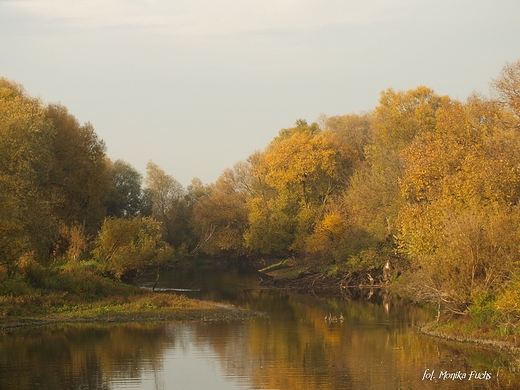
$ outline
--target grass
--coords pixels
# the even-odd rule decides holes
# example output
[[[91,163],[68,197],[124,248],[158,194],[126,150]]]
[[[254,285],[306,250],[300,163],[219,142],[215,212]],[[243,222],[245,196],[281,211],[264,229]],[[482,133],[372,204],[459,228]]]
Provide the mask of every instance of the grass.
[[[202,320],[207,321],[244,318],[260,315],[258,313],[205,301],[196,300],[174,293],[157,293],[105,278],[88,269],[77,268],[51,271],[39,275],[27,277],[0,275],[0,330],[15,327],[53,323],[76,322],[178,321]]]
[[[520,353],[520,334],[508,334],[501,332],[499,328],[490,324],[478,324],[471,316],[465,317],[453,318],[446,322],[442,322],[438,323],[434,322],[427,324],[419,329],[421,332],[431,336],[454,341],[479,345],[497,350],[503,350],[517,354]]]

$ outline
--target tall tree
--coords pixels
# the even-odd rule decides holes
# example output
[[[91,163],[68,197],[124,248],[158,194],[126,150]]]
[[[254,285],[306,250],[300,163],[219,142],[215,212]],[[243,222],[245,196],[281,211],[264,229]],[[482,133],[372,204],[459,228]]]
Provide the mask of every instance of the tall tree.
[[[367,164],[355,174],[348,195],[353,214],[359,225],[367,230],[381,241],[391,238],[396,232],[396,218],[403,201],[398,184],[402,177],[405,169],[401,153],[414,139],[422,134],[434,131],[436,124],[436,114],[438,109],[449,102],[449,98],[436,95],[431,89],[424,87],[419,87],[413,90],[397,92],[391,89],[382,92],[379,103],[374,112],[372,119],[372,143],[365,148]]]
[[[323,118],[325,128],[337,134],[348,144],[352,146],[356,149],[361,160],[365,160],[365,147],[370,144],[372,137],[372,113],[365,113],[363,114],[352,114],[328,117]]]
[[[244,234],[248,225],[247,200],[250,194],[250,187],[249,164],[240,162],[231,169],[226,169],[211,188],[210,193],[200,198],[194,207],[194,217],[193,221],[195,229],[203,246],[204,251],[211,254],[219,254],[224,253],[238,256],[244,254],[245,250],[244,241]]]
[[[509,122],[510,125],[518,130],[520,121],[520,59],[514,63],[507,63],[503,68],[499,76],[493,81],[492,86],[499,102],[509,111],[512,113],[514,119]]]
[[[504,125],[506,112],[494,101],[489,101],[473,96],[465,103],[453,102],[438,111],[436,131],[422,134],[414,140],[403,154],[407,168],[400,185],[405,202],[400,210],[398,242],[403,253],[407,255],[419,278],[417,293],[423,297],[444,305],[457,312],[464,312],[482,293],[491,294],[508,280],[519,258],[517,244],[519,237],[517,226],[520,220],[518,201],[520,197],[520,138],[517,132],[512,132]]]
[[[48,193],[45,188],[52,165],[51,147],[54,135],[54,130],[45,115],[44,109],[40,101],[28,96],[22,86],[1,78],[0,83],[0,245],[0,263],[6,265],[12,273],[16,268],[18,259],[25,254],[29,254],[40,261],[47,258],[53,241],[56,228],[51,212]]]
[[[185,198],[186,192],[182,185],[175,179],[171,176],[167,174],[157,165],[150,161],[147,165],[147,175],[145,181],[146,187],[145,194],[148,198],[150,202],[153,217],[162,224],[163,236],[166,242],[174,247],[178,247],[187,242],[190,236],[190,232],[187,209],[187,202]]]
[[[52,104],[46,107],[45,115],[49,120],[55,131],[52,148],[54,162],[49,181],[54,193],[53,211],[59,219],[69,226],[75,223],[83,224],[88,235],[95,235],[100,227],[106,213],[105,200],[108,194],[109,185],[108,162],[105,144],[97,135],[91,123],[80,125],[76,118],[68,112],[66,107],[56,104]]]
[[[338,194],[343,191],[358,161],[357,152],[346,143],[342,142],[338,135],[327,131],[321,133],[315,124],[308,126],[300,122],[295,129],[283,129],[280,135],[269,146],[259,164],[255,168],[255,175],[264,177],[265,183],[272,189],[263,195],[258,195],[249,200],[250,229],[246,235],[248,246],[260,251],[282,254],[287,251],[304,249],[307,237],[313,232],[316,221],[322,217],[326,205]]]
[[[143,203],[143,195],[142,187],[143,177],[135,168],[125,161],[117,160],[110,165],[109,175],[111,180],[108,198],[106,202],[107,214],[109,216],[122,217],[129,218],[137,216],[142,213]]]

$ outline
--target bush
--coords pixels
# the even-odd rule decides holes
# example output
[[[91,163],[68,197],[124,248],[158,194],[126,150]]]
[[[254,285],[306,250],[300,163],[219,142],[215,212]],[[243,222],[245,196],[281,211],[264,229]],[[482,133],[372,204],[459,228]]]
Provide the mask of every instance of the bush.
[[[505,284],[498,295],[496,300],[494,303],[494,308],[497,312],[499,316],[499,325],[503,328],[520,330],[519,326],[520,324],[520,275],[515,275],[512,280]]]
[[[173,250],[161,238],[161,224],[152,218],[137,217],[130,219],[106,218],[99,234],[93,254],[95,259],[100,263],[103,270],[119,280],[124,277],[137,274],[142,271],[162,264],[173,256]]]
[[[496,298],[488,292],[484,292],[478,296],[470,306],[468,311],[470,316],[472,317],[477,326],[481,326],[485,324],[489,324],[490,325],[494,324],[497,318],[497,313],[495,307]]]
[[[10,276],[4,275],[0,275],[0,296],[21,296],[28,293],[30,289],[27,285],[23,279],[22,275],[14,275]]]
[[[35,288],[44,287],[49,273],[47,269],[35,260],[34,252],[29,252],[20,257],[18,261],[18,270],[20,274],[24,277],[26,283],[31,286]]]

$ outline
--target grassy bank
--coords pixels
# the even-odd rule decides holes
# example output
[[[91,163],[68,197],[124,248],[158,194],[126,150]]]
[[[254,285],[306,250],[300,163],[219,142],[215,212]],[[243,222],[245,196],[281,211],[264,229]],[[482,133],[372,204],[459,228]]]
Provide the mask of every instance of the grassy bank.
[[[420,332],[432,337],[440,338],[446,340],[473,344],[485,347],[508,352],[518,355],[520,354],[520,336],[515,334],[511,335],[501,334],[499,330],[485,326],[480,326],[471,318],[464,317],[451,320],[447,322],[440,323],[432,322],[418,329]]]
[[[99,322],[133,322],[156,321],[208,321],[240,319],[261,315],[259,313],[241,309],[232,306],[218,305],[212,302],[194,300],[181,295],[147,292],[143,294],[137,293],[124,296],[113,296],[94,301],[79,303],[77,298],[71,299],[55,299],[57,296],[43,295],[36,299],[21,297],[13,299],[1,297],[0,311],[15,305],[19,306],[15,315],[5,315],[0,318],[0,329],[4,330],[17,327],[58,323]]]
[[[1,274],[0,281],[0,329],[4,330],[15,327],[54,323],[77,322],[112,322],[135,321],[188,321],[197,320],[208,321],[246,318],[259,315],[258,313],[216,303],[191,299],[182,295],[166,293],[157,293],[109,279],[84,268],[77,267],[44,272],[46,274],[10,277]]]

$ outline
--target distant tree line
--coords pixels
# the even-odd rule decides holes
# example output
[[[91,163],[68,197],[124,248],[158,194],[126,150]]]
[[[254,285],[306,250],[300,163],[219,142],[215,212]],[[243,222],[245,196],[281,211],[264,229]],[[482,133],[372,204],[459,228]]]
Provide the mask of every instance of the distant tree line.
[[[407,91],[381,91],[379,105],[371,112],[319,118],[319,124],[298,120],[294,127],[282,129],[266,148],[225,170],[214,184],[204,184],[197,178],[186,188],[151,161],[144,177],[126,162],[109,160],[105,146],[89,123],[81,125],[62,105],[47,104],[28,95],[21,85],[0,78],[0,264],[6,275],[22,274],[31,261],[45,268],[57,262],[95,261],[100,272],[118,278],[195,253],[234,258],[248,257],[293,257],[302,263],[347,272],[380,268],[387,262],[401,271],[410,290],[418,297],[458,313],[466,313],[507,327],[520,321],[520,204],[520,61],[505,65],[500,75],[492,82],[492,97],[472,95],[465,102],[438,95],[424,86]]]

